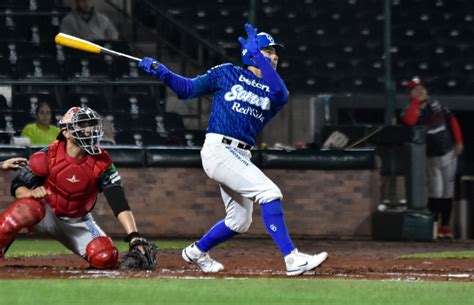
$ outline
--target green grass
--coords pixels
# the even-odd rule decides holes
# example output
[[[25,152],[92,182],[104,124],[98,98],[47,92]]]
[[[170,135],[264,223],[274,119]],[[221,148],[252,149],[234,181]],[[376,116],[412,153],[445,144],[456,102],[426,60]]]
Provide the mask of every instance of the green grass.
[[[0,304],[16,305],[43,304],[72,304],[103,305],[110,304],[119,305],[184,304],[188,305],[197,304],[240,304],[273,304],[305,304],[390,305],[401,304],[419,305],[473,304],[474,283],[458,282],[394,282],[355,280],[306,280],[299,278],[289,279],[202,279],[198,280],[180,279],[158,279],[74,280],[0,280]]]
[[[426,253],[420,253],[400,256],[399,258],[404,259],[458,259],[474,259],[474,251],[459,251],[455,252],[448,252]]]
[[[269,304],[273,305],[286,304],[294,304],[389,305],[420,305],[473,304],[474,283],[463,282],[375,281],[362,280],[306,279],[302,277],[279,279],[169,279],[159,278],[137,279],[66,279],[14,280],[10,279],[0,280],[0,305],[80,304],[89,305],[105,305],[109,304],[120,305],[184,304],[188,305],[199,304],[211,305],[216,304],[232,305]],[[47,240],[27,240],[21,239],[14,242],[8,253],[9,256],[19,256],[65,254],[71,253],[57,241]],[[474,251],[452,252],[418,254],[402,258],[419,258],[423,259],[441,257],[474,258]],[[191,241],[157,241],[160,249],[180,249],[188,245]],[[116,244],[121,251],[125,251],[127,247],[126,243],[116,240]]]
[[[60,243],[54,240],[49,240],[19,239],[14,242],[8,251],[7,255],[20,257],[21,256],[39,256],[48,255],[67,254],[71,254],[72,252],[66,248]],[[156,243],[160,249],[181,249],[189,245],[191,241],[185,241],[181,240],[177,241],[169,241],[167,240],[163,241],[159,240],[161,241],[156,241]],[[124,251],[128,250],[128,244],[122,241],[118,240],[113,240],[119,251]]]

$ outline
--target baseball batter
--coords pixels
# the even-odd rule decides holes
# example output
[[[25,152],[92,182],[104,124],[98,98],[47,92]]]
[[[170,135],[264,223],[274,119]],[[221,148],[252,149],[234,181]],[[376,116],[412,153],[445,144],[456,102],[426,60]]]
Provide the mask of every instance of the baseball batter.
[[[243,67],[228,63],[211,68],[205,74],[192,79],[183,77],[172,72],[159,62],[157,68],[153,69],[152,64],[158,62],[153,58],[145,58],[139,63],[140,67],[164,81],[182,99],[189,99],[209,93],[213,94],[212,107],[205,141],[201,152],[202,164],[206,174],[220,185],[220,190],[226,213],[226,218],[218,222],[198,241],[185,248],[182,252],[182,257],[186,262],[196,264],[203,272],[217,272],[224,269],[223,265],[210,257],[208,253],[212,248],[236,235],[248,231],[252,221],[253,203],[258,203],[261,208],[265,227],[280,250],[286,263],[287,275],[299,275],[320,265],[327,257],[326,251],[316,255],[309,255],[297,251],[290,238],[285,223],[282,207],[282,194],[279,188],[258,168],[251,161],[251,149],[255,144],[257,136],[266,124],[281,110],[288,100],[288,90],[276,70],[278,62],[278,51],[284,47],[278,43],[267,33],[259,33],[249,24],[245,24],[248,39],[239,38],[242,48],[242,59]]]
[[[0,254],[2,258],[17,234],[23,228],[50,235],[59,241],[72,251],[87,260],[93,268],[111,268],[117,265],[119,254],[112,241],[97,224],[90,213],[94,206],[99,192],[103,191],[110,206],[126,232],[131,248],[138,247],[143,251],[150,245],[138,232],[133,215],[128,205],[121,183],[121,178],[113,164],[110,155],[98,145],[103,133],[101,119],[95,111],[89,108],[72,107],[62,118],[59,123],[61,130],[57,141],[31,156],[28,163],[11,183],[11,192],[17,199],[0,218]],[[154,262],[156,267],[156,257],[150,257]]]
[[[441,218],[441,223],[438,229],[438,238],[452,238],[449,225],[453,204],[454,186],[457,164],[457,157],[463,152],[463,138],[459,124],[454,115],[445,107],[441,106],[439,102],[435,100],[429,100],[427,91],[423,82],[418,78],[414,78],[408,82],[408,88],[410,92],[411,100],[409,105],[402,115],[403,122],[408,125],[421,125],[427,127],[426,145],[427,161],[428,201],[428,207],[435,216],[435,221]]]

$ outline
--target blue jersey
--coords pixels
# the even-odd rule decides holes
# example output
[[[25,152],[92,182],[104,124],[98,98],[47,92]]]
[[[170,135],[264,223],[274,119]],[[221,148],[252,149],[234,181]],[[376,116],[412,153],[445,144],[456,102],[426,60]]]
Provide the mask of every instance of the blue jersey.
[[[264,127],[282,108],[287,102],[287,94],[274,96],[271,92],[271,88],[265,83],[263,79],[256,76],[250,71],[239,66],[231,64],[223,64],[212,68],[203,75],[193,79],[194,92],[189,98],[203,95],[207,93],[213,93],[212,106],[207,132],[221,134],[235,138],[245,142],[253,146],[256,142],[256,138]],[[287,88],[282,84],[285,90]]]

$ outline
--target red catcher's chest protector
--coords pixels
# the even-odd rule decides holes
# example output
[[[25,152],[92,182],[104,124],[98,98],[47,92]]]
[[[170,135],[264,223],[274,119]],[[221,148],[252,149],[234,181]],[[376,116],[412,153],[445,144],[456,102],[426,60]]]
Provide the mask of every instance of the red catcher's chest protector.
[[[46,199],[56,215],[60,216],[75,217],[80,217],[85,215],[94,207],[99,190],[98,183],[98,178],[112,163],[110,156],[104,151],[99,155],[94,156],[88,155],[84,158],[80,159],[76,159],[67,155],[66,150],[66,143],[61,141],[57,141],[50,145],[45,159],[48,165],[47,170],[47,178],[43,186],[52,193]],[[39,162],[32,162],[31,167],[34,173],[39,172],[33,167]],[[38,169],[41,173],[41,169]]]

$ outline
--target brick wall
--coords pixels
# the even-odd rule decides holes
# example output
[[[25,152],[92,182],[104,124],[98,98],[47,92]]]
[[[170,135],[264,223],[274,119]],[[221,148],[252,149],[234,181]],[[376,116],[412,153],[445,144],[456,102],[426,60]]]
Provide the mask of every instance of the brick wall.
[[[289,231],[294,236],[347,237],[366,237],[371,235],[370,221],[372,212],[380,201],[380,176],[377,171],[361,170],[342,170],[332,171],[310,170],[265,170],[265,172],[281,189],[284,196],[283,205]],[[125,190],[140,230],[147,235],[170,236],[197,236],[203,234],[218,220],[224,218],[224,210],[217,184],[210,180],[201,168],[118,168],[124,182]],[[103,195],[101,195],[93,212],[97,222],[108,234],[123,235],[123,230],[108,206]],[[0,211],[4,211],[12,200],[9,191],[10,182],[16,173],[8,172],[0,172]],[[261,218],[260,209],[256,206],[254,210],[254,221],[248,235],[258,236],[266,234]]]

